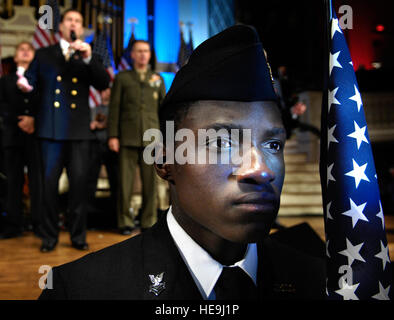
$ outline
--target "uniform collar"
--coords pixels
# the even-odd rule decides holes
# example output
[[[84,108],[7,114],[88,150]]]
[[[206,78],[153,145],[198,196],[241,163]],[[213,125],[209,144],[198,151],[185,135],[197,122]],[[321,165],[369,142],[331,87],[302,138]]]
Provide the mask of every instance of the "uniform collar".
[[[67,52],[70,45],[70,43],[64,39],[62,37],[59,42],[60,47],[63,53],[66,53]]]
[[[170,233],[199,290],[202,295],[206,300],[212,297],[212,292],[217,281],[223,269],[223,265],[211,257],[207,251],[206,251],[191,238],[177,222],[172,213],[172,208],[170,207],[167,216],[167,222]],[[257,254],[257,245],[254,243],[248,245],[246,253],[244,258],[233,265],[234,266],[238,266],[246,272],[256,284],[258,259]]]

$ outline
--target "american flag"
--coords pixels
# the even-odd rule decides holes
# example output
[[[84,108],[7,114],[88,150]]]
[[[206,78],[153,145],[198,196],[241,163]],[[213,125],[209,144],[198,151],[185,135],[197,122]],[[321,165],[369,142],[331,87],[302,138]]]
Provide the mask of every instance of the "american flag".
[[[33,36],[32,44],[36,50],[40,48],[49,46],[58,43],[61,37],[60,32],[58,28],[60,21],[60,13],[58,3],[56,0],[48,0],[47,5],[51,6],[53,14],[53,29],[41,29],[38,23]]]
[[[180,45],[178,54],[177,65],[179,69],[187,63],[191,53],[189,48],[185,41],[184,36],[182,29],[180,31]]]
[[[131,50],[133,45],[136,40],[134,32],[134,28],[133,27],[132,31],[128,44],[128,45],[123,53],[123,54],[119,63],[118,68],[119,71],[128,70],[132,68],[133,61],[132,60],[130,54],[131,54]]]
[[[187,44],[187,53],[189,57],[190,57],[194,49],[192,33],[192,27],[191,29],[192,24],[190,23],[188,24],[189,28],[189,42]]]
[[[98,55],[102,60],[104,66],[110,78],[110,83],[114,82],[115,74],[115,66],[114,62],[111,42],[104,29],[101,33],[99,33],[93,46],[92,52]],[[91,86],[90,89],[89,100],[89,104],[91,108],[95,107],[101,104],[101,98],[100,93],[95,88]]]
[[[328,135],[322,139],[320,163],[326,238],[327,272],[327,298],[331,300],[364,300],[368,299],[389,300],[392,275],[388,244],[386,238],[383,212],[374,161],[362,101],[350,55],[343,32],[334,13],[331,22],[328,80],[328,103],[323,103],[322,130]]]

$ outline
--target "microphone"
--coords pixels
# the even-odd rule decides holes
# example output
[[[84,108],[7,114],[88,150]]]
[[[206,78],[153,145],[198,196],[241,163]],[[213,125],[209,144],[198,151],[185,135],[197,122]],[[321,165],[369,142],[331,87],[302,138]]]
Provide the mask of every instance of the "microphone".
[[[73,42],[77,40],[77,37],[74,30],[71,30],[70,35],[70,37]],[[73,55],[74,56],[79,59],[81,54],[79,50],[78,51],[77,49]]]
[[[77,40],[77,38],[74,30],[71,30],[70,35],[70,37],[73,42]]]

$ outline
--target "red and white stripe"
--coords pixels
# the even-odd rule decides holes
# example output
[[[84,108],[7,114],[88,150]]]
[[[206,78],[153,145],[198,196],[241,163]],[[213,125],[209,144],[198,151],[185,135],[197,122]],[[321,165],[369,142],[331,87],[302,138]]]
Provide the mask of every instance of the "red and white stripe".
[[[90,86],[89,91],[89,104],[90,108],[94,108],[101,104],[101,96],[99,91],[92,86]]]
[[[130,66],[124,57],[122,57],[118,66],[118,70],[121,71],[127,70],[130,69]]]
[[[110,78],[110,83],[112,83],[114,81],[115,77],[115,72],[112,66],[109,66],[106,70]]]
[[[99,91],[97,90],[92,86],[90,86],[89,93],[89,104],[90,108],[94,108],[101,104],[102,102],[101,95]],[[111,66],[106,69],[106,70],[110,78],[110,83],[112,83],[113,82],[115,77],[115,73],[112,67]]]
[[[60,32],[52,33],[51,30],[47,29],[41,29],[38,24],[37,26],[33,37],[32,43],[35,49],[37,49],[55,44],[59,42],[61,37]]]

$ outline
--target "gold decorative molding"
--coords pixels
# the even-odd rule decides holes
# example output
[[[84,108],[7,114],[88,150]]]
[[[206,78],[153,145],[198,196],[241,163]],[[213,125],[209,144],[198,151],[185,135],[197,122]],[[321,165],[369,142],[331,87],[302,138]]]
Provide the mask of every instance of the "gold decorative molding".
[[[30,41],[34,33],[36,23],[35,14],[36,8],[32,7],[22,6],[14,6],[14,15],[8,19],[4,19],[0,18],[0,39],[2,47],[2,57],[13,56],[15,50],[15,46],[20,42],[26,40]]]

